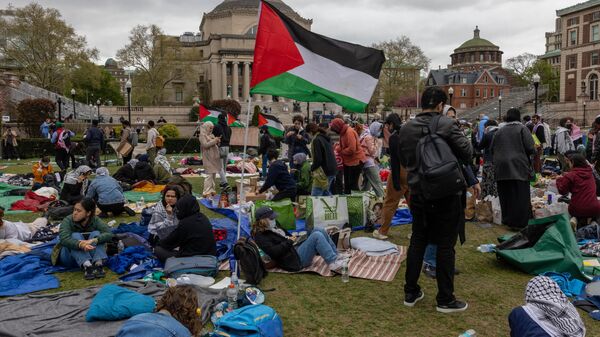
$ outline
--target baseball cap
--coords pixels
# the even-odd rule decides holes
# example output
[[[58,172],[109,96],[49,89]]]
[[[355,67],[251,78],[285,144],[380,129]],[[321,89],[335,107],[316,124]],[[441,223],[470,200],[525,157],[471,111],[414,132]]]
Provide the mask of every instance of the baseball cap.
[[[274,212],[273,209],[267,206],[262,206],[255,211],[255,220],[259,220],[267,218],[272,219],[276,219],[278,214]]]

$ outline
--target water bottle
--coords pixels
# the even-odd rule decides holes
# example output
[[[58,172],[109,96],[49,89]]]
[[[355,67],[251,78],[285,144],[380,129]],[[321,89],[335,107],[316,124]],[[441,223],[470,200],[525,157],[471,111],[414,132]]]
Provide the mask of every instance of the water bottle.
[[[482,244],[476,249],[480,252],[483,253],[487,253],[492,252],[495,250],[496,246],[495,244]]]
[[[460,337],[475,337],[476,335],[476,334],[475,330],[471,329],[470,329],[457,336]]]
[[[141,207],[142,209],[144,208],[146,204],[145,205],[145,200],[143,196],[141,197],[140,198]]]
[[[122,240],[119,240],[118,243],[117,247],[119,255],[121,253],[122,253],[124,249],[125,249],[124,244]]]
[[[236,309],[237,307],[237,297],[238,293],[236,287],[232,281],[227,289],[226,293],[227,297],[228,305],[228,311],[232,311]]]
[[[345,259],[342,265],[342,282],[345,283],[349,282],[349,274],[348,261],[349,260]]]

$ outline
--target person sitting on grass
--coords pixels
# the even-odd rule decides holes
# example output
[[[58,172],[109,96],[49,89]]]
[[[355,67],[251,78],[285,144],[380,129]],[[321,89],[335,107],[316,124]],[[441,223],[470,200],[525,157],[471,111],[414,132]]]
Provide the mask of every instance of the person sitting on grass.
[[[98,208],[101,210],[99,217],[104,218],[108,217],[108,213],[112,213],[116,217],[125,212],[130,216],[134,216],[136,214],[134,210],[126,206],[126,199],[123,193],[123,190],[118,181],[109,175],[109,171],[106,167],[101,167],[96,170],[96,178],[90,183],[85,197],[94,199],[97,203]]]
[[[60,200],[65,201],[71,205],[73,205],[83,199],[87,189],[89,182],[89,177],[93,171],[89,166],[83,165],[72,171],[66,174],[60,196]]]
[[[37,162],[32,166],[33,180],[33,190],[36,190],[42,187],[46,186],[44,178],[48,175],[53,175],[53,168],[50,163],[50,159],[48,156],[44,156]]]
[[[154,161],[154,165],[153,170],[154,170],[155,180],[157,184],[166,184],[171,176],[172,176],[170,163],[165,155],[167,149],[163,148],[157,151],[157,155]]]
[[[556,179],[556,183],[558,191],[561,195],[566,195],[571,194],[571,199],[568,209],[570,215],[578,219],[578,228],[587,225],[587,218],[597,219],[600,215],[600,201],[597,200],[596,193],[596,184],[592,168],[583,155],[575,151],[565,153],[565,162],[571,170],[563,174]]]
[[[293,156],[294,165],[297,169],[294,172],[294,178],[297,183],[297,195],[310,195],[312,188],[312,184],[311,163],[307,161],[307,155],[304,153],[298,153]]]
[[[208,218],[200,212],[199,204],[194,196],[187,194],[177,201],[175,205],[175,213],[179,222],[176,228],[165,238],[161,240],[155,248],[154,253],[163,264],[169,257],[183,257],[199,255],[217,255],[216,248],[216,244],[211,224]]]
[[[149,162],[149,156],[145,154],[137,156],[138,162],[134,169],[135,178],[135,182],[145,181],[154,182],[156,177],[153,169]]]
[[[125,164],[120,168],[117,171],[112,177],[123,183],[130,185],[134,184],[136,181],[135,174],[134,170],[139,160],[136,159],[131,159]]]
[[[296,183],[289,172],[286,164],[282,161],[278,160],[279,152],[273,148],[267,151],[267,157],[269,161],[269,168],[266,179],[259,191],[259,195],[263,193],[273,186],[277,187],[278,193],[271,199],[275,201],[281,200],[289,197],[294,202],[297,194]]]
[[[103,267],[104,262],[107,258],[106,249],[106,243],[112,240],[113,235],[109,227],[105,224],[99,218],[95,216],[96,210],[96,204],[92,198],[85,198],[75,204],[73,210],[73,214],[66,217],[60,225],[59,236],[59,242],[55,247],[52,255],[54,262],[66,267],[81,267],[84,271],[84,279],[91,280],[95,278],[105,278],[105,273]]]
[[[149,241],[152,246],[155,246],[160,240],[168,237],[178,225],[178,219],[175,213],[175,206],[177,202],[185,193],[183,189],[178,185],[168,185],[162,192],[162,199],[152,208],[152,216],[148,226],[148,232],[150,233],[150,237]]]
[[[257,244],[272,260],[276,262],[277,266],[287,271],[296,272],[311,265],[315,255],[319,255],[328,263],[330,271],[339,272],[342,267],[343,260],[338,257],[336,246],[323,228],[315,228],[305,240],[301,242],[295,242],[300,239],[295,236],[289,236],[286,232],[278,226],[276,221],[277,215],[270,207],[265,206],[258,208],[255,212],[255,221],[252,227],[252,234]]]
[[[135,337],[142,336],[165,337],[184,337],[199,336],[202,328],[201,315],[201,311],[198,305],[199,302],[197,293],[192,286],[186,285],[168,288],[158,301],[156,307],[156,312],[152,313],[145,313],[134,316],[125,322],[117,333],[117,337]]]

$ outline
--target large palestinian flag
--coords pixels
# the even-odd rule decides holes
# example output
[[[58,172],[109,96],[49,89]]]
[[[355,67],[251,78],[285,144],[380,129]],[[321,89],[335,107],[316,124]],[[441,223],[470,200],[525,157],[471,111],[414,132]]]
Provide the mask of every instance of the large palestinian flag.
[[[215,110],[210,110],[203,106],[204,105],[199,105],[199,120],[203,122],[212,122],[215,126],[218,122],[218,117],[222,112]],[[228,113],[228,117],[227,122],[229,126],[234,127],[242,127],[245,125],[240,122],[232,115]]]
[[[279,96],[307,102],[334,102],[350,111],[363,112],[372,95],[378,81],[380,71],[385,59],[383,51],[329,38],[309,31],[281,13],[278,9],[265,1],[261,1],[259,22],[255,46],[251,85],[251,94],[265,94]]]
[[[283,137],[285,129],[283,125],[277,117],[268,114],[260,113],[258,117],[258,124],[261,128],[264,125],[266,125],[270,134],[275,137]]]

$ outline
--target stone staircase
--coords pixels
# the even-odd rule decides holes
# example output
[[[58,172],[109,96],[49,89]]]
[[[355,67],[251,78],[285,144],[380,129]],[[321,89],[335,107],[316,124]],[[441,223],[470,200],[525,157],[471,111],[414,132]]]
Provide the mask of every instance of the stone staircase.
[[[8,98],[12,103],[16,105],[23,100],[28,99],[44,98],[58,103],[58,98],[61,97],[62,103],[62,118],[65,118],[75,113],[78,120],[97,118],[97,108],[94,106],[90,106],[77,102],[76,101],[74,106],[72,99],[33,85],[25,82],[18,82],[8,87]],[[55,115],[58,119],[58,105]]]
[[[501,116],[506,116],[507,111],[512,108],[521,108],[526,104],[535,100],[535,92],[533,88],[525,87],[519,88],[512,88],[508,94],[502,96]],[[497,119],[499,112],[498,110],[499,106],[499,102],[497,98],[491,99],[476,107],[460,113],[460,119],[472,120],[476,119],[482,113]],[[540,86],[538,89],[538,97],[543,96],[548,90],[548,86]],[[538,105],[539,108],[542,105]]]

